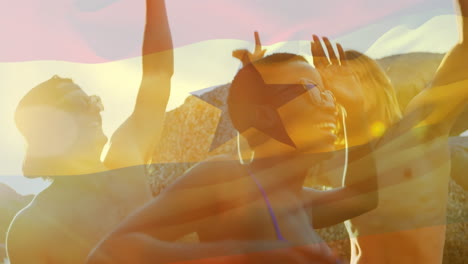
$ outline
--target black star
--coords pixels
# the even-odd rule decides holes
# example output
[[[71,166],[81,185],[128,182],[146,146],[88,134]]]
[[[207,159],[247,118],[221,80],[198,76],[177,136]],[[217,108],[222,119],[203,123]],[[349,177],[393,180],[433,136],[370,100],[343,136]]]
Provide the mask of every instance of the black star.
[[[281,142],[289,145],[295,147],[294,143],[289,136],[277,111],[278,108],[316,86],[313,84],[265,84],[261,78],[261,83],[259,83],[258,92],[259,96],[256,101],[257,106],[268,112],[268,116],[275,125],[267,127],[256,126],[255,123],[239,132],[239,134],[252,127]],[[210,152],[222,145],[236,136],[236,130],[232,124],[228,110],[227,103],[227,99],[229,92],[230,84],[227,84],[203,89],[191,93],[191,94],[213,106],[221,110],[221,114],[212,143],[210,147]],[[248,112],[251,107],[252,103],[240,106],[241,111],[245,110],[246,115],[253,114]]]
[[[220,120],[218,121],[214,137],[210,147],[210,152],[217,148],[236,136],[236,131],[232,124],[228,111],[227,103],[226,103],[228,94],[229,92],[230,84],[215,86],[192,92],[190,94],[217,108],[221,110]]]

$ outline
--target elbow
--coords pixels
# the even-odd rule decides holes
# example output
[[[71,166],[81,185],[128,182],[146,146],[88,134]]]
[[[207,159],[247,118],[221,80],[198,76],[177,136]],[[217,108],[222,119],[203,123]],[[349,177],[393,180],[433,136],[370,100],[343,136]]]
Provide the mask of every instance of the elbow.
[[[372,191],[365,195],[365,199],[362,203],[363,207],[362,208],[363,213],[371,211],[377,208],[379,203],[379,196],[377,191]]]
[[[172,78],[174,74],[174,69],[173,67],[170,69],[166,69],[165,74],[170,78]]]
[[[379,203],[379,186],[377,178],[377,177],[376,173],[373,178],[372,177],[370,181],[368,181],[367,186],[363,189],[361,191],[361,197],[363,208],[365,212],[373,210],[377,208]]]
[[[356,200],[355,200],[353,204],[354,204],[353,217],[350,218],[353,218],[359,216],[373,210],[377,208],[379,203],[379,196],[377,191],[369,191],[371,192],[357,194]]]

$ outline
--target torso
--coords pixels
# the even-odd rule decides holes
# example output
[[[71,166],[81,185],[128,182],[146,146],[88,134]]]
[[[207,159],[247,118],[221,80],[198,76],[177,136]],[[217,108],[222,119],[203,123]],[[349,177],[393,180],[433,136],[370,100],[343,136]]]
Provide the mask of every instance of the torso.
[[[268,207],[262,195],[260,189],[254,200],[250,202],[234,205],[232,209],[219,208],[216,216],[207,221],[199,228],[198,233],[200,240],[204,242],[211,242],[223,240],[278,240],[278,235],[275,230],[272,217],[268,211]],[[289,191],[284,190],[280,190],[273,193],[267,192],[267,197],[276,218],[281,235],[285,240],[296,243],[312,245],[314,243],[329,250],[323,241],[312,228],[310,219],[303,206],[301,199],[295,194]],[[231,180],[236,177],[250,177],[245,169],[239,164],[240,170],[227,170],[217,174],[225,180]],[[218,199],[223,200],[222,193],[229,192],[231,193],[236,190],[221,190]],[[255,185],[253,179],[249,184]],[[243,195],[240,190],[239,195]]]
[[[42,226],[47,238],[42,237],[38,238],[44,251],[44,259],[48,260],[44,263],[84,263],[90,251],[107,233],[115,228],[124,218],[151,198],[150,192],[143,173],[143,166],[105,172],[105,175],[95,175],[103,178],[104,183],[107,188],[101,192],[70,187],[62,189],[50,187],[38,195],[34,200],[21,214],[26,214],[28,218]],[[68,176],[72,178],[81,176]],[[35,236],[31,233],[31,238]]]
[[[441,263],[445,237],[445,227],[446,207],[448,196],[448,186],[450,167],[450,157],[446,138],[440,137],[425,142],[413,132],[402,135],[395,144],[401,143],[401,147],[396,146],[395,150],[377,152],[376,157],[379,176],[379,204],[376,209],[346,222],[347,229],[352,238],[352,246],[354,251],[352,263],[381,263],[385,260],[389,263],[401,264],[408,263]],[[357,243],[361,250],[359,259],[358,253]],[[415,146],[410,149],[406,146]],[[356,239],[352,237],[359,235]]]

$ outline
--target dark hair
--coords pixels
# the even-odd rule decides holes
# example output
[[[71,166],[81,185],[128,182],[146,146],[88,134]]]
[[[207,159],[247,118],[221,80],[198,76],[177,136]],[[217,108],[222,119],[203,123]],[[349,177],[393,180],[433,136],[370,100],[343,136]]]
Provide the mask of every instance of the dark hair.
[[[254,64],[259,65],[270,65],[276,63],[282,63],[298,61],[304,62],[308,63],[306,59],[303,56],[295,54],[289,53],[275,53],[253,62]]]
[[[20,101],[17,108],[21,108],[25,106],[28,106],[44,104],[50,105],[56,104],[56,102],[60,100],[63,96],[69,92],[69,90],[64,89],[59,86],[59,84],[66,83],[74,83],[71,79],[66,78],[62,78],[56,75],[55,74],[52,78],[42,83],[31,89]]]
[[[23,135],[27,138],[26,128],[28,127],[27,121],[28,119],[21,110],[27,109],[27,107],[43,105],[57,106],[66,95],[72,90],[63,88],[60,84],[68,83],[72,84],[74,82],[70,79],[66,78],[61,78],[55,74],[52,78],[36,86],[29,91],[20,101],[16,109],[15,114],[15,122],[18,128]],[[76,89],[80,89],[77,86]],[[60,108],[65,108],[64,106]]]
[[[255,127],[256,120],[252,117],[253,105],[259,105],[269,107],[276,110],[266,93],[270,92],[262,77],[255,66],[282,64],[299,61],[308,63],[304,57],[299,55],[288,53],[276,53],[246,65],[238,71],[231,84],[227,101],[229,113],[234,127],[237,131],[242,132],[251,127]],[[269,136],[288,144],[295,145],[289,137],[282,124],[278,124],[263,132],[267,132]],[[247,139],[251,148],[262,143],[254,139]]]

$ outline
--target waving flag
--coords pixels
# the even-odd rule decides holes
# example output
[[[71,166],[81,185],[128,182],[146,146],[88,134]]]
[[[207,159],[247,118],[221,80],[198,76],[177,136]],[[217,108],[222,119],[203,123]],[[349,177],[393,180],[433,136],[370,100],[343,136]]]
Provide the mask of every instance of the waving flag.
[[[107,109],[103,114],[105,132],[109,135],[123,120],[131,110],[141,76],[140,61],[145,11],[145,2],[141,0],[23,0],[23,1],[0,1],[0,34],[2,41],[0,52],[0,80],[1,90],[0,115],[6,136],[0,143],[2,151],[0,155],[5,162],[0,171],[0,175],[21,174],[21,164],[24,153],[23,140],[15,128],[12,118],[17,102],[30,88],[56,74],[72,78],[89,94],[100,94]],[[316,1],[296,0],[285,1],[279,0],[201,0],[195,1],[171,0],[166,2],[175,48],[175,73],[169,109],[180,105],[191,92],[229,82],[238,68],[238,62],[231,57],[231,50],[251,46],[253,30],[259,30],[263,43],[271,52],[278,48],[287,51],[304,54],[308,53],[308,42],[312,34],[325,35],[338,40],[346,47],[365,51],[385,33],[390,32],[394,35],[393,27],[405,27],[409,32],[434,16],[453,13],[450,1],[438,0],[399,0],[395,1],[345,0]],[[387,44],[386,50],[373,45],[372,50],[376,57],[383,54],[374,51],[389,50],[396,45],[395,38],[391,44],[383,38],[379,43]],[[433,30],[430,34],[439,39],[439,32],[446,32],[446,26],[444,30]],[[305,41],[303,46],[295,45],[295,41]]]
[[[451,2],[446,0],[395,0],[391,1],[361,0],[257,0],[166,0],[175,49],[175,75],[173,81],[171,109],[181,103],[190,92],[227,83],[231,80],[238,68],[238,62],[231,58],[231,51],[251,44],[253,30],[259,31],[263,42],[270,52],[279,50],[302,54],[309,54],[309,44],[312,34],[329,37],[340,42],[346,48],[353,48],[369,54],[376,58],[411,51],[446,51],[455,38],[455,29],[445,15],[453,14]],[[106,106],[104,129],[108,135],[119,125],[132,109],[141,76],[141,50],[145,16],[145,0],[5,0],[0,3],[0,34],[2,41],[0,52],[0,83],[1,89],[0,114],[3,136],[0,140],[0,158],[3,162],[0,167],[0,180],[13,185],[22,185],[21,180],[1,179],[6,175],[21,175],[21,163],[24,155],[23,141],[13,123],[13,113],[20,98],[33,86],[55,74],[72,78],[88,93],[101,95]],[[196,93],[204,102],[219,108],[222,112],[219,124],[227,120],[226,108],[217,104],[202,93]],[[217,134],[211,144],[212,150],[225,143]],[[36,186],[22,193],[37,192]],[[440,167],[450,161],[439,159]],[[405,176],[410,177],[412,172],[406,171]],[[413,207],[419,208],[420,202]]]
[[[338,37],[362,27],[374,24],[391,17],[399,18],[412,14],[433,14],[434,10],[451,10],[450,2],[439,0],[407,0],[385,1],[359,0],[340,0],[318,1],[294,0],[285,1],[273,0],[252,1],[248,0],[202,0],[194,1],[172,0],[167,2],[169,17],[176,47],[192,44],[208,40],[225,39],[251,40],[251,35],[254,30],[259,30],[266,45],[284,41],[301,40],[309,40],[312,33],[334,37]],[[140,55],[145,10],[144,1],[126,0],[26,0],[22,1],[2,1],[0,7],[2,46],[0,53],[0,61],[7,62],[39,60],[57,60],[87,63],[96,63],[135,57]]]

